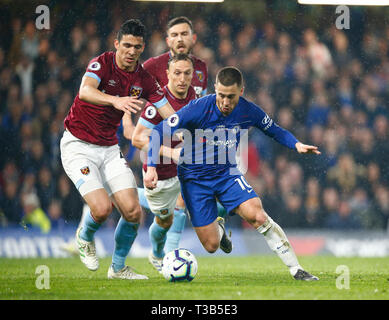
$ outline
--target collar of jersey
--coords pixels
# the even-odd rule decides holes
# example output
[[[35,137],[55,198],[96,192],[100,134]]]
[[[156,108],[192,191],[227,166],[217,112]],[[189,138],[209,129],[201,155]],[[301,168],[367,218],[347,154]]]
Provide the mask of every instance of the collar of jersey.
[[[169,89],[167,85],[164,88],[167,93],[168,93],[171,98],[179,102],[185,102],[188,98],[189,94],[189,90],[188,88],[188,93],[186,98],[182,99],[175,97],[171,91]]]

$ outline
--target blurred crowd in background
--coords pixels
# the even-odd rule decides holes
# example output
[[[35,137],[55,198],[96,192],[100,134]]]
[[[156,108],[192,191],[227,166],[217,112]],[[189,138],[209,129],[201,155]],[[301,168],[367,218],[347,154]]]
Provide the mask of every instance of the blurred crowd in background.
[[[337,30],[334,21],[327,21],[323,26],[304,16],[304,24],[298,17],[302,10],[294,7],[296,18],[284,23],[278,19],[275,11],[271,17],[265,12],[255,20],[223,10],[223,6],[198,6],[196,10],[168,5],[140,5],[114,1],[91,3],[83,0],[78,9],[65,2],[51,1],[50,30],[36,30],[33,8],[31,14],[17,15],[9,8],[1,8],[0,66],[0,227],[16,224],[24,226],[38,221],[43,232],[79,222],[84,202],[63,170],[60,158],[59,142],[63,132],[63,121],[78,91],[81,79],[90,59],[112,49],[118,27],[128,18],[140,18],[148,29],[146,48],[140,60],[166,52],[165,27],[168,20],[179,15],[187,15],[193,22],[198,41],[192,53],[207,62],[209,75],[208,93],[212,93],[216,73],[222,66],[233,65],[242,70],[245,80],[245,96],[258,104],[281,126],[291,131],[301,142],[317,145],[322,154],[318,156],[302,156],[279,145],[258,130],[250,130],[246,178],[261,198],[265,209],[283,228],[311,228],[385,230],[388,226],[389,212],[389,26],[381,28],[368,28],[363,14],[359,13],[360,24],[351,24],[351,30]],[[126,153],[129,149],[131,166],[137,178],[138,185],[142,186],[140,154],[131,148],[128,141],[122,140],[121,144]],[[231,227],[249,227],[239,219],[230,218]],[[147,215],[143,225],[147,227],[152,215]],[[114,215],[106,225],[111,225],[118,216]]]

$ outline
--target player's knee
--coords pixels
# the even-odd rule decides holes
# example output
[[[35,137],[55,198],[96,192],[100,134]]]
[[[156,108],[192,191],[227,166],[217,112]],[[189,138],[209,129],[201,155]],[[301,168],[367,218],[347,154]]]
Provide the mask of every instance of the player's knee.
[[[251,224],[254,228],[257,228],[265,223],[267,219],[267,215],[263,208],[257,208],[256,210],[252,210],[250,213],[246,214],[246,218],[247,222]]]
[[[142,211],[140,205],[136,205],[138,206],[134,206],[124,209],[126,210],[122,210],[122,214],[124,219],[129,222],[135,223],[139,223],[141,219],[142,213]]]
[[[112,203],[109,201],[101,201],[101,202],[95,205],[91,210],[93,214],[93,216],[96,220],[97,222],[101,223],[105,221],[111,213],[112,211]]]
[[[210,239],[204,243],[203,244],[204,249],[209,253],[213,253],[217,251],[220,245],[220,241],[217,239]]]
[[[258,227],[264,224],[267,220],[268,215],[267,214],[263,208],[257,212],[255,216],[255,223],[254,227]]]
[[[250,223],[254,228],[257,228],[262,225],[267,221],[268,216],[264,209],[262,205],[262,203],[259,199],[259,201],[253,202],[253,204],[248,207],[245,208],[245,218],[249,224]]]
[[[207,251],[209,253],[214,253],[218,250],[219,246],[219,243],[207,243],[204,247]]]

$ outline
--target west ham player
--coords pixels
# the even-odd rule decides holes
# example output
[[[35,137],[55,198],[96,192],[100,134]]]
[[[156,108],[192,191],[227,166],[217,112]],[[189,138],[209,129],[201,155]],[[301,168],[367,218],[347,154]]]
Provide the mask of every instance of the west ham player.
[[[197,97],[206,95],[207,91],[207,83],[208,74],[205,62],[191,54],[193,48],[197,39],[191,20],[184,16],[172,18],[168,23],[166,30],[166,41],[169,51],[159,56],[151,58],[144,62],[143,66],[148,72],[154,76],[162,87],[168,85],[168,79],[166,71],[166,67],[170,57],[182,53],[189,54],[193,62],[193,74],[191,83],[196,92]],[[186,221],[185,204],[180,194],[177,200],[176,208],[174,214],[175,218],[172,226],[168,232],[165,248],[165,251],[168,252],[178,247],[181,235],[185,227]],[[144,201],[143,190],[138,189],[140,199],[143,206],[147,206],[147,201]],[[219,212],[225,214],[225,209],[218,205]],[[222,216],[219,221],[223,224]],[[227,247],[232,246],[227,242]],[[227,253],[230,249],[226,248]]]
[[[77,230],[76,235],[81,261],[91,270],[97,270],[99,266],[94,241],[94,234],[111,213],[113,203],[121,214],[115,233],[115,247],[111,265],[108,271],[108,278],[135,279],[147,279],[147,277],[136,273],[125,265],[125,260],[135,238],[142,212],[138,200],[135,179],[120,151],[116,134],[117,129],[124,114],[130,115],[140,110],[143,101],[137,100],[142,97],[154,104],[161,116],[166,117],[174,112],[158,83],[138,62],[140,56],[144,49],[145,26],[138,20],[128,20],[121,27],[114,43],[116,52],[106,52],[91,60],[83,77],[79,91],[64,122],[65,129],[61,144],[61,157],[64,170],[75,185],[90,209]]]
[[[259,233],[263,235],[269,246],[281,259],[295,279],[310,281],[319,279],[304,270],[300,265],[294,252],[285,234],[279,225],[270,218],[263,208],[259,197],[236,168],[234,152],[239,144],[241,136],[251,127],[257,127],[264,133],[283,145],[300,153],[313,154],[320,154],[317,147],[304,144],[300,142],[288,131],[280,127],[258,106],[242,97],[243,91],[243,78],[241,72],[233,67],[225,67],[218,72],[216,79],[215,90],[216,94],[209,95],[199,99],[191,101],[188,105],[159,124],[154,128],[149,149],[147,171],[143,182],[148,189],[157,187],[158,175],[155,167],[159,160],[158,153],[164,134],[168,136],[175,133],[180,129],[184,129],[184,145],[178,168],[178,175],[181,185],[181,191],[191,218],[191,222],[204,248],[211,253],[215,252],[219,247],[223,231],[217,223],[216,197],[230,213],[236,213],[251,224]]]
[[[167,33],[166,41],[169,51],[159,56],[151,58],[144,62],[143,66],[150,74],[154,76],[162,87],[168,84],[168,78],[166,72],[166,67],[170,57],[179,53],[191,54],[191,52],[196,42],[197,37],[194,31],[192,23],[187,17],[182,16],[174,18],[168,22],[166,31]],[[193,61],[194,67],[192,81],[192,85],[194,88],[198,97],[206,95],[207,91],[207,78],[208,76],[206,63],[195,56],[191,55]]]
[[[181,141],[177,138],[176,141],[170,141],[169,146],[164,145],[161,152],[165,157],[157,167],[159,179],[157,188],[152,190],[145,188],[144,193],[149,205],[150,210],[155,216],[154,220],[149,229],[149,236],[152,246],[152,250],[149,255],[149,261],[160,273],[162,266],[162,260],[164,256],[164,248],[166,240],[166,235],[174,219],[180,219],[180,216],[174,216],[177,199],[180,193],[180,185],[177,176],[177,170],[176,163],[172,161],[172,158],[178,160],[180,148],[175,148]],[[169,80],[167,85],[163,89],[168,100],[176,112],[192,100],[196,98],[196,94],[191,84],[193,73],[193,62],[187,54],[179,54],[171,56],[168,63],[166,73]],[[154,106],[150,105],[145,107],[137,124],[132,139],[132,144],[140,149],[147,148],[149,141],[149,136],[154,126],[163,120],[156,110]],[[146,161],[143,166],[144,171],[147,171]]]

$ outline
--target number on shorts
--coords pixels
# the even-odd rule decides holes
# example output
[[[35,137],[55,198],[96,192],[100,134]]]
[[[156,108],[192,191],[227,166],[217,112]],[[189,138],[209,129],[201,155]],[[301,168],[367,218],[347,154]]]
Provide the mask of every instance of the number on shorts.
[[[250,189],[252,190],[252,188],[247,182],[244,177],[245,176],[241,176],[241,177],[235,179],[234,181],[237,181],[240,186],[242,190]],[[250,192],[251,192],[251,191],[247,190]]]

